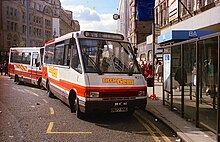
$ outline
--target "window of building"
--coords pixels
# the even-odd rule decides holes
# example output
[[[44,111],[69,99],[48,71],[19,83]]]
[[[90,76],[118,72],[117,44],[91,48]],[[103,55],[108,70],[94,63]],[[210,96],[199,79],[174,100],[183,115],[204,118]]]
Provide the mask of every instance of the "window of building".
[[[13,16],[13,9],[14,8],[10,7],[10,16]]]
[[[10,28],[10,21],[7,21],[7,29],[9,32]]]
[[[7,10],[6,11],[8,17],[9,14],[9,6],[7,6]]]
[[[29,34],[32,35],[32,29],[30,25],[29,30]]]
[[[17,14],[17,9],[14,9],[14,15],[16,18]]]
[[[33,6],[34,4],[34,7],[32,8],[36,9],[36,3],[34,2]]]
[[[14,27],[14,26],[13,22],[10,22],[10,31],[13,31]]]
[[[25,12],[22,11],[22,19],[25,20]]]
[[[22,25],[22,33],[26,33],[26,26],[24,25]]]
[[[39,5],[39,9],[37,10],[41,11],[42,7],[42,5]]]

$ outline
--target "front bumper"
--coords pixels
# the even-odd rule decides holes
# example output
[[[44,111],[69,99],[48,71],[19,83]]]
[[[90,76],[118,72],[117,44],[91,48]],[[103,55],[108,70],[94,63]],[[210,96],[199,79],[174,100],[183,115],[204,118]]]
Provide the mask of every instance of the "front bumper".
[[[85,113],[91,113],[108,112],[106,113],[113,112],[127,112],[132,111],[136,109],[143,109],[146,107],[147,101],[147,97],[145,96],[134,99],[129,99],[113,98],[109,99],[91,98],[87,98],[85,103],[80,103],[80,110]]]

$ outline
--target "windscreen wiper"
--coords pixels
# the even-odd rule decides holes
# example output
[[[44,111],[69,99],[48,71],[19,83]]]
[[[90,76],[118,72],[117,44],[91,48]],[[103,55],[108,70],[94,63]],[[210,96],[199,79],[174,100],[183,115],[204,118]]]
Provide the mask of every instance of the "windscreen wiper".
[[[92,58],[87,55],[86,55],[96,69],[99,75],[103,75],[103,73],[100,69],[96,63]]]

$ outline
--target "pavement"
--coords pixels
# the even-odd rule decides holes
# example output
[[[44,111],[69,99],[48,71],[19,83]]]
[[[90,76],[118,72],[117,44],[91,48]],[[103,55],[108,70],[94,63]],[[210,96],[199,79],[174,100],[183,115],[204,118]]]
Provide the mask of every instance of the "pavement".
[[[162,100],[162,94],[163,92],[162,83],[155,82],[155,87],[154,91],[158,99],[154,100],[150,99],[149,97],[148,102],[148,103],[146,107],[146,110],[162,121],[168,126],[176,132],[178,137],[179,137],[185,142],[216,142],[216,134],[206,129],[202,128],[197,128],[195,124],[191,122],[187,121],[187,119],[182,118],[181,115],[174,111],[171,111],[169,106],[167,105],[163,105]],[[153,87],[148,87],[148,95],[154,94],[153,93]]]

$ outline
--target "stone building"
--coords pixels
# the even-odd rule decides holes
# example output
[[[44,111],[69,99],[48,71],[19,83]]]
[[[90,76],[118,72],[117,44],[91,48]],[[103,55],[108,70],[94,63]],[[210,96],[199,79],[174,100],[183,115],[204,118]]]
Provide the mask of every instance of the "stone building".
[[[138,43],[139,44],[146,41],[146,36],[150,35],[152,32],[152,26],[154,15],[153,9],[154,7],[154,0],[129,0],[129,35],[131,43],[136,47]]]
[[[220,73],[219,69],[220,55],[220,32],[220,0],[155,0],[155,23],[160,25],[161,34],[158,38],[158,42],[163,50],[164,74],[163,101],[165,105],[169,105],[171,110],[178,111],[181,117],[188,119],[198,127],[204,127],[216,134],[216,140],[220,142],[220,114],[219,79]]]
[[[150,35],[152,32],[152,27],[153,19],[154,13],[153,15],[154,4],[154,0],[120,0],[119,2],[118,13],[120,17],[118,20],[117,31],[124,34],[130,41],[132,44],[132,46],[137,47],[137,44],[141,43],[146,41],[146,36]]]
[[[30,46],[43,46],[45,42],[51,39],[65,34],[71,32],[80,30],[80,26],[78,20],[73,20],[73,16],[71,11],[66,10],[62,8],[60,0],[29,0],[29,30]],[[26,46],[26,0],[18,0],[16,1],[0,1],[0,44],[1,58],[7,55],[10,47],[17,46]]]

